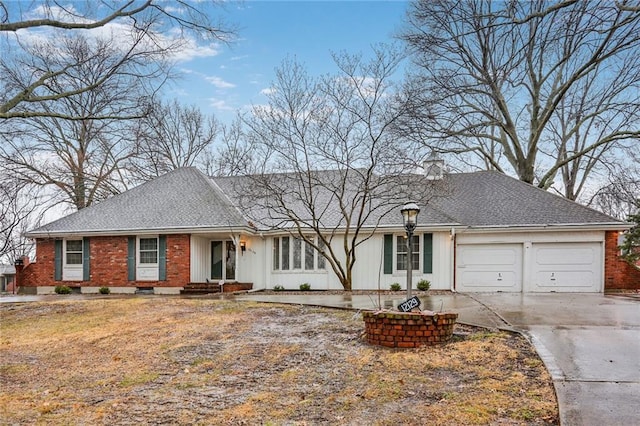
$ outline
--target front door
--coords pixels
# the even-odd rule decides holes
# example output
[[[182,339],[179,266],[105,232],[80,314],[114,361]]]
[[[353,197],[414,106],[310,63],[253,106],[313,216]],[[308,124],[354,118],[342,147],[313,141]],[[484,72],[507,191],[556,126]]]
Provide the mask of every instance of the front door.
[[[235,280],[236,258],[236,249],[235,244],[231,241],[211,241],[211,278],[217,280]]]

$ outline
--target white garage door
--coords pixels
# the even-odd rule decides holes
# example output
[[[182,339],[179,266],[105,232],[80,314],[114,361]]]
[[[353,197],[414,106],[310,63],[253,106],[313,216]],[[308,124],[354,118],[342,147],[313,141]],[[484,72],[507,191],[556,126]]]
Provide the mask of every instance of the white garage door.
[[[491,292],[495,291],[512,292],[522,292],[522,244],[461,244],[457,246],[456,259],[456,287],[458,291],[477,292]]]
[[[532,288],[525,291],[542,292],[600,292],[602,288],[602,251],[600,243],[586,242],[584,243],[536,243],[532,244],[533,254],[533,260],[531,282]]]

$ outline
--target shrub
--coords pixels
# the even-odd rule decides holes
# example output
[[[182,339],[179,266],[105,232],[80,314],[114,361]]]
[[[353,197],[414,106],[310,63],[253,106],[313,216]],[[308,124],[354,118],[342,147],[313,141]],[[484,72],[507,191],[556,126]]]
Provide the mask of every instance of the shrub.
[[[104,287],[104,286],[99,288],[99,293],[102,294],[110,294],[110,289],[108,287]]]
[[[273,288],[274,291],[283,291],[284,289],[284,287],[283,286],[278,284],[279,285],[275,285]]]
[[[417,289],[421,291],[428,291],[430,288],[430,281],[425,279],[421,279],[417,284]]]
[[[393,283],[392,285],[391,283],[390,290],[393,291],[400,291],[401,289],[401,285],[398,283]]]
[[[64,285],[57,285],[54,290],[56,294],[70,294],[72,293],[72,289],[68,286]]]
[[[300,284],[300,290],[303,291],[307,291],[311,289],[311,288],[310,284],[306,283],[302,283],[304,284]]]

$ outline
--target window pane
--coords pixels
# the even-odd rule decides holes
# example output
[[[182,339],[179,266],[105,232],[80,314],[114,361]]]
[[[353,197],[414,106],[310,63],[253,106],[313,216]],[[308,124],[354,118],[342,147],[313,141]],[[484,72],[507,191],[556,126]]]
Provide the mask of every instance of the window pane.
[[[82,240],[67,240],[66,245],[67,252],[82,252]]]
[[[420,238],[417,234],[412,237],[412,266],[413,270],[419,270],[420,268]]]
[[[140,263],[143,264],[156,264],[157,262],[157,251],[147,251],[145,252],[140,252]]]
[[[290,245],[289,241],[289,237],[282,237],[282,270],[289,270],[289,245]]]
[[[141,238],[140,241],[140,251],[145,250],[143,251],[150,250],[157,250],[157,238]]]
[[[407,238],[404,236],[397,236],[396,241],[396,270],[407,270],[407,254],[408,250],[407,243]],[[412,270],[419,270],[420,254],[420,239],[418,235],[414,235],[412,238]]]
[[[277,271],[280,267],[280,239],[279,237],[275,237],[274,239],[273,237],[273,269]]]
[[[231,280],[235,279],[236,259],[236,249],[235,244],[231,241],[227,241],[226,246],[226,268],[225,273],[226,271],[225,278],[227,280]]]
[[[82,253],[67,253],[67,262],[65,262],[69,265],[81,265],[82,263]]]
[[[305,243],[305,270],[313,270],[314,268],[314,248],[309,244]]]
[[[82,240],[66,240],[66,265],[82,265],[82,257],[83,251],[82,244]]]
[[[407,270],[407,265],[406,260],[407,250],[406,237],[402,236],[397,236],[396,241],[396,257],[397,255],[396,264],[396,270]]]
[[[322,254],[318,253],[317,268],[320,269],[325,269],[326,267],[326,260],[324,256]],[[319,240],[318,245],[321,250],[324,251],[325,247],[324,241],[323,240]]]
[[[301,269],[302,267],[302,240],[299,238],[295,238],[293,242],[293,269]]]

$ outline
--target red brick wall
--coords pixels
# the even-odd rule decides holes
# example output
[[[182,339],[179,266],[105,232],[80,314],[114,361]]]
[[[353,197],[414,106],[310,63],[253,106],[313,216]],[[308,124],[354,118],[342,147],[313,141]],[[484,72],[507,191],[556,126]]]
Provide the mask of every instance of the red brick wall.
[[[20,275],[20,286],[53,286],[63,284],[72,287],[88,286],[99,287],[105,286],[114,287],[181,287],[190,282],[190,236],[186,234],[180,235],[167,235],[167,262],[166,266],[167,276],[167,281],[129,281],[127,265],[128,241],[128,236],[104,236],[90,238],[90,281],[54,281],[54,259],[55,255],[53,239],[37,239],[36,244],[36,262],[29,264]]]
[[[36,262],[29,263],[17,277],[18,281],[17,286],[52,286],[56,285],[54,279],[54,262],[55,258],[54,239],[38,239],[36,242]]]
[[[406,313],[378,311],[364,311],[363,316],[366,338],[369,344],[398,348],[410,348],[440,344],[448,341],[452,336],[458,313],[444,313],[412,312]]]
[[[618,231],[607,231],[605,234],[605,291],[626,290],[640,290],[640,269],[631,265],[623,260],[619,258],[618,239]]]

